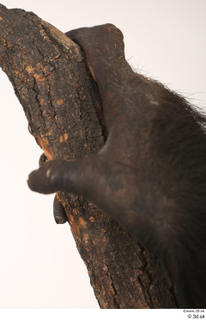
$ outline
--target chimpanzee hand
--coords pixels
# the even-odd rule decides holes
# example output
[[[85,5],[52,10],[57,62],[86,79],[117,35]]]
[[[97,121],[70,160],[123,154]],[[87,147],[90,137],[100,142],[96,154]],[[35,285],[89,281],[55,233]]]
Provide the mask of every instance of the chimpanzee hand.
[[[103,112],[108,134],[107,141],[99,153],[94,156],[74,162],[69,162],[58,160],[48,162],[30,174],[28,182],[30,188],[35,191],[47,194],[59,191],[63,191],[86,197],[106,213],[119,222],[162,258],[168,268],[171,272],[176,286],[178,304],[183,308],[206,308],[206,157],[205,118],[198,114],[183,98],[167,89],[162,85],[133,72],[125,59],[123,37],[121,31],[111,24],[89,28],[84,28],[69,32],[66,35],[79,44],[85,53],[89,67],[94,78],[97,82],[103,103]]]
[[[47,194],[59,191],[65,191],[84,196],[127,227],[131,230],[133,228],[138,208],[136,201],[139,193],[137,179],[137,159],[142,141],[137,137],[142,125],[139,121],[139,114],[134,95],[134,89],[129,87],[129,83],[136,75],[125,60],[124,55],[124,49],[123,36],[120,30],[112,25],[105,25],[92,28],[85,28],[67,33],[74,41],[78,42],[86,54],[87,60],[91,71],[98,84],[103,102],[103,108],[104,116],[108,132],[108,138],[104,147],[99,154],[89,158],[72,163],[58,160],[48,162],[39,169],[30,174],[28,182],[30,188],[35,191]]]

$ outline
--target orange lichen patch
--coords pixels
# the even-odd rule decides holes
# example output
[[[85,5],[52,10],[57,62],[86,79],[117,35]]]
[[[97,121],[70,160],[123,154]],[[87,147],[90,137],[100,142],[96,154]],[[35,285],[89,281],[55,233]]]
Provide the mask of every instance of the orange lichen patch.
[[[56,103],[58,106],[62,105],[64,102],[64,100],[62,99],[58,100],[57,99]]]
[[[42,139],[36,136],[37,137],[35,137],[38,144],[44,152],[44,153],[48,160],[53,160],[54,158],[53,154],[52,153],[48,148],[48,147],[45,146],[48,145],[48,141],[47,138],[43,137],[45,138],[42,138]]]
[[[71,226],[72,232],[74,232],[76,234],[77,231],[80,235],[80,231],[81,229],[81,234],[83,238],[83,239],[81,237],[81,241],[83,240],[86,245],[88,242],[88,241],[90,238],[89,234],[87,232],[87,224],[85,220],[83,218],[79,217],[78,226],[77,225],[72,223],[70,224]]]
[[[41,28],[40,33],[43,38],[47,38],[47,36],[44,29],[42,29]]]
[[[90,239],[90,237],[88,233],[84,233],[83,238],[85,244],[87,244],[89,239]]]
[[[34,70],[35,69],[31,66],[27,65],[25,68],[25,69],[30,75]]]
[[[49,140],[45,137],[40,138],[42,139],[44,145],[47,146],[49,145],[48,141]]]
[[[90,222],[94,223],[95,221],[94,217],[90,217],[89,220]]]
[[[59,139],[61,143],[64,142],[64,138],[63,135],[59,137]]]
[[[60,139],[61,144],[63,142],[66,142],[68,138],[68,134],[65,133],[64,135],[60,136],[59,141]]]
[[[64,141],[66,142],[68,138],[68,134],[65,133],[64,136]]]
[[[78,225],[76,223],[72,215],[69,215],[69,222],[71,229],[72,232],[76,240],[77,238],[80,242],[81,240],[80,229]]]
[[[35,79],[35,80],[40,82],[41,81],[45,86],[45,80],[42,75],[43,74],[33,73],[32,75]]]
[[[84,229],[86,229],[87,228],[87,224],[85,220],[84,219],[80,217],[79,220],[79,225]]]

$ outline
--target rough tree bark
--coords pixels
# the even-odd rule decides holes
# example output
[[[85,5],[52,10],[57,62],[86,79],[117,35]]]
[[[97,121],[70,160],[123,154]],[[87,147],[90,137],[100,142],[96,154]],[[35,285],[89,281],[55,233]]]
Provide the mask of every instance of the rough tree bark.
[[[63,159],[70,161],[89,156],[99,151],[104,144],[106,133],[102,111],[102,106],[98,88],[87,67],[84,56],[79,47],[58,30],[32,13],[17,9],[9,10],[0,4],[0,65],[9,78],[22,105],[28,121],[30,132],[35,138],[49,160],[54,159]],[[172,290],[172,285],[167,273],[155,257],[124,229],[96,207],[85,199],[69,194],[59,193],[58,198],[64,206],[67,214],[69,223],[80,254],[86,265],[95,294],[101,308],[172,308],[176,307],[175,299]]]

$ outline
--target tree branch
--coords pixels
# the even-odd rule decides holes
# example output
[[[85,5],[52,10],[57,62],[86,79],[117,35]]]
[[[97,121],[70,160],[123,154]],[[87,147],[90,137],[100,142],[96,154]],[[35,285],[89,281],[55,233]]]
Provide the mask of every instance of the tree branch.
[[[13,85],[17,96],[22,105],[28,121],[30,131],[42,149],[49,160],[56,159],[62,159],[72,161],[92,155],[98,152],[106,139],[106,133],[102,111],[102,103],[98,88],[89,71],[83,53],[78,46],[58,30],[32,13],[17,9],[9,10],[0,4],[0,65],[9,78]],[[85,199],[69,194],[59,193],[58,198],[65,207],[71,229],[81,256],[87,267],[94,291],[101,308],[171,308],[176,306],[174,297],[171,291],[171,282],[166,272],[155,257],[124,229],[95,206]]]

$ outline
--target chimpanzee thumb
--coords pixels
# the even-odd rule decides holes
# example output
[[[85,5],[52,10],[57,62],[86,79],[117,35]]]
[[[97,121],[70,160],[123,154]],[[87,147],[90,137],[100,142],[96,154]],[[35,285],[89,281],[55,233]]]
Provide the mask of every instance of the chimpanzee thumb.
[[[76,161],[77,162],[70,162],[59,160],[49,161],[43,165],[37,170],[33,171],[29,176],[28,181],[28,185],[33,191],[45,194],[48,194],[56,192],[61,191],[72,193],[77,195],[91,198],[91,195],[95,194],[95,189],[98,188],[100,193],[102,188],[104,188],[104,183],[107,179],[107,162],[103,161],[97,156],[92,157],[88,158]]]
[[[38,170],[34,171],[29,175],[28,184],[31,190],[46,194],[62,191],[84,197],[96,205],[102,210],[130,230],[135,226],[134,222],[137,217],[136,211],[139,192],[135,174],[132,168],[101,155],[96,155],[74,162],[70,162],[59,160],[50,161],[41,166]]]

